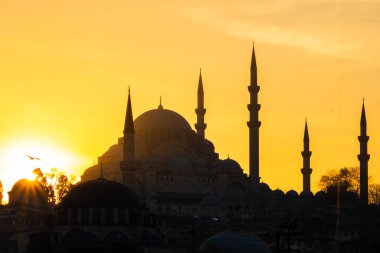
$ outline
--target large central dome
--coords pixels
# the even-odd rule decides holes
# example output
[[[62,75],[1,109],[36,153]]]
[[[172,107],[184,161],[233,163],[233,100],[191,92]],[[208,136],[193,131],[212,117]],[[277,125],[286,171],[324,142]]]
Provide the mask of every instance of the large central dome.
[[[157,129],[155,130],[171,129],[191,131],[192,130],[189,124],[184,117],[177,113],[173,111],[161,108],[157,109],[150,110],[142,114],[135,119],[134,124],[137,133],[142,130],[150,130]]]

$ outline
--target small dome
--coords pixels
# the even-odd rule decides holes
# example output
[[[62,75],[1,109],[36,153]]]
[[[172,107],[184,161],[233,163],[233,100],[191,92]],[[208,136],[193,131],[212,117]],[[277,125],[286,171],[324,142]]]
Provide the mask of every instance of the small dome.
[[[259,189],[263,191],[270,191],[271,190],[269,186],[269,185],[263,182],[259,184]]]
[[[155,110],[150,110],[142,114],[135,119],[134,124],[136,132],[137,134],[141,130],[147,130],[160,129],[158,130],[166,129],[170,129],[185,130],[192,131],[192,130],[188,122],[179,114],[173,111],[165,109],[153,109]]]
[[[276,196],[283,197],[285,195],[283,191],[279,189],[274,190],[272,191],[274,195],[275,194]]]
[[[289,190],[286,194],[286,196],[291,197],[298,197],[298,193],[294,190],[293,189]]]
[[[241,165],[240,167],[239,163],[232,159],[228,158],[226,159],[221,161],[221,165],[224,169],[231,170],[238,170],[240,171],[241,169]]]
[[[326,192],[324,191],[318,191],[315,195],[315,197],[320,198],[326,196]]]
[[[9,205],[22,205],[38,207],[46,207],[48,204],[48,193],[44,188],[38,181],[34,180],[29,180],[24,178],[18,181],[13,185],[12,189],[9,193]]]
[[[200,203],[200,207],[204,207],[208,208],[211,207],[220,208],[224,207],[224,203],[222,199],[214,195],[209,195],[205,197],[204,197]]]
[[[140,204],[138,199],[134,192],[122,184],[102,178],[98,178],[100,179],[85,182],[77,185],[72,188],[69,192],[63,199],[59,207],[68,208],[98,208],[121,207],[127,207],[130,209],[140,209]]]
[[[271,251],[267,244],[258,237],[252,233],[247,232],[243,231],[222,231],[203,242],[199,250],[200,253],[215,253],[213,252],[228,253],[270,253]]]

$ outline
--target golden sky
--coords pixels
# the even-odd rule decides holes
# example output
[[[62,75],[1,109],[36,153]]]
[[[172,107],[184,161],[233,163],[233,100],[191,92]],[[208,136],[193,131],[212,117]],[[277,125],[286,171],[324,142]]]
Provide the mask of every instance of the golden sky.
[[[0,5],[0,116],[0,178],[8,191],[15,181],[27,174],[36,166],[46,168],[55,167],[79,175],[122,136],[128,85],[131,85],[134,116],[156,107],[162,94],[164,108],[175,110],[186,118],[192,126],[195,121],[196,91],[199,71],[201,67],[204,83],[207,127],[206,135],[214,144],[221,158],[232,157],[248,172],[248,113],[247,109],[250,60],[253,40],[255,42],[260,90],[259,94],[261,127],[260,132],[261,177],[273,188],[301,190],[302,142],[305,116],[308,120],[312,154],[312,190],[316,191],[319,177],[329,169],[358,165],[357,155],[359,151],[358,135],[362,99],[365,97],[371,158],[369,162],[369,173],[376,183],[380,180],[380,128],[380,46],[380,2],[367,0],[319,1],[294,0],[282,1],[225,0],[211,1],[178,0],[174,1],[66,0],[55,1],[47,0],[1,0]],[[25,154],[41,157],[42,161],[28,161]]]

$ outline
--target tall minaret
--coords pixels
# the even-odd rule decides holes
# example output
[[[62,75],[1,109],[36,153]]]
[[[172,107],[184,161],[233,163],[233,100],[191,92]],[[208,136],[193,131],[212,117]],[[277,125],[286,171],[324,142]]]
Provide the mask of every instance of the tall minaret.
[[[311,192],[310,189],[310,176],[312,172],[312,170],[310,167],[310,158],[312,153],[309,149],[309,137],[307,121],[305,122],[304,139],[303,138],[304,145],[304,149],[301,153],[303,158],[303,167],[301,170],[301,171],[303,175],[303,192]]]
[[[249,130],[249,168],[250,172],[249,177],[253,183],[259,183],[260,179],[259,172],[259,129],[261,125],[258,115],[260,108],[260,104],[258,104],[258,93],[260,89],[257,82],[257,69],[255,53],[254,47],[253,47],[251,63],[251,75],[250,86],[247,87],[250,93],[250,104],[248,104],[248,108],[250,115],[250,119],[247,123]]]
[[[204,116],[206,112],[206,110],[204,107],[204,94],[202,78],[201,72],[200,71],[199,77],[198,90],[197,94],[198,96],[198,100],[197,107],[195,110],[195,111],[197,115],[197,122],[195,125],[196,131],[197,129],[197,133],[203,140],[205,137],[205,130],[207,126],[208,125],[204,123]]]
[[[360,153],[358,156],[358,158],[360,162],[360,201],[363,207],[368,205],[368,161],[370,157],[368,153],[367,147],[367,143],[369,139],[369,136],[367,136],[367,128],[366,117],[365,112],[364,101],[363,101],[361,117],[360,128],[360,136],[358,136],[358,139],[360,143]]]
[[[134,188],[134,182],[135,160],[135,134],[131,102],[130,89],[128,91],[128,99],[126,115],[124,128],[123,135],[124,133],[123,142],[123,159],[120,164],[123,175],[123,183],[129,187],[133,190]]]

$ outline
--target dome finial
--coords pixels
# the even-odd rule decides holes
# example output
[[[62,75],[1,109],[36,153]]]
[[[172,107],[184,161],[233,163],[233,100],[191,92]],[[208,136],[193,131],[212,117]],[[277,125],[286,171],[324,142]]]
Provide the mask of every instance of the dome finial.
[[[162,102],[162,97],[160,96],[159,104],[158,109],[163,109]]]

